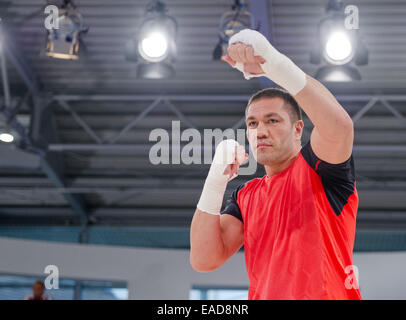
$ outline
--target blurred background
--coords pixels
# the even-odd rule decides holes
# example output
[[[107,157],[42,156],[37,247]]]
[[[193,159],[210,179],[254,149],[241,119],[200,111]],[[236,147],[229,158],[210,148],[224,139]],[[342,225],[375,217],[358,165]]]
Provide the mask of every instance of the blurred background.
[[[279,51],[287,55],[307,73],[323,82],[352,117],[355,125],[354,153],[357,187],[360,199],[353,263],[358,267],[361,292],[365,299],[406,299],[406,18],[406,1],[355,0],[351,1],[293,0],[266,0],[236,1],[226,0],[106,1],[78,0],[74,1],[0,0],[1,103],[0,128],[0,299],[23,299],[32,293],[33,283],[46,280],[45,266],[53,265],[58,267],[59,289],[45,290],[49,297],[57,299],[246,299],[248,283],[245,268],[243,249],[218,270],[209,274],[198,274],[190,268],[188,257],[190,223],[210,165],[204,164],[152,164],[149,158],[150,149],[156,142],[149,139],[152,129],[163,128],[171,135],[172,121],[180,121],[180,130],[231,129],[244,128],[244,109],[250,95],[261,89],[275,84],[261,77],[246,81],[241,74],[221,60],[230,36],[244,28],[256,29],[263,33]],[[229,184],[225,198],[242,182],[265,173],[260,166],[252,177],[240,176]],[[303,143],[307,142],[312,126],[306,117]]]

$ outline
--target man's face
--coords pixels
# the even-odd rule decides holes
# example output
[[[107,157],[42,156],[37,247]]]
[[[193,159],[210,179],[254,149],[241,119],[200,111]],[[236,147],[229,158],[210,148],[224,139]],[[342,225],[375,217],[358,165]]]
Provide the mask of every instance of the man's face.
[[[44,288],[41,284],[37,283],[36,282],[33,286],[33,296],[36,298],[41,298],[44,293]]]
[[[263,165],[268,165],[285,161],[287,157],[289,157],[296,147],[301,137],[303,125],[303,121],[299,120],[293,124],[290,118],[287,107],[284,106],[284,100],[280,98],[277,97],[273,98],[261,98],[251,103],[246,113],[247,136],[252,150],[256,158],[257,162]]]

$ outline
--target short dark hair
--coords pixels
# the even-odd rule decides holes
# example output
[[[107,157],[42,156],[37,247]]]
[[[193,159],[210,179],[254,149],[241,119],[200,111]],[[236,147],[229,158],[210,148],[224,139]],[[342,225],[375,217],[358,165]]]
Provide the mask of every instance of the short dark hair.
[[[294,98],[291,94],[285,90],[278,88],[267,88],[261,90],[257,92],[251,96],[246,107],[245,112],[246,113],[251,103],[262,98],[271,98],[278,97],[284,100],[285,104],[284,105],[288,107],[288,112],[292,123],[298,120],[302,120],[302,115],[301,110],[298,104]]]
[[[38,285],[41,285],[44,289],[45,287],[44,283],[40,280],[39,280],[35,281],[36,282],[32,285],[40,284]]]

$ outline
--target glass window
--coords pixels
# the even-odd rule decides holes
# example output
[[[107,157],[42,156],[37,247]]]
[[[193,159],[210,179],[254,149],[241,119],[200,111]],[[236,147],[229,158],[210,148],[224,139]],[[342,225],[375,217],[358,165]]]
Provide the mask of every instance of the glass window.
[[[38,280],[44,281],[40,277],[20,276],[0,275],[0,300],[23,300],[27,299],[32,296],[32,285]],[[74,280],[59,279],[59,289],[55,290],[45,290],[44,297],[47,297],[48,299],[67,300],[71,300],[73,297]]]
[[[117,283],[105,281],[83,281],[82,284],[82,300],[128,300],[128,290],[125,283]]]
[[[81,280],[79,282],[81,290],[81,300],[124,300],[128,299],[128,290],[126,287],[126,283],[119,283],[108,281],[101,281]],[[22,276],[0,275],[0,300],[22,300],[27,299],[33,295],[32,286],[37,280],[44,281],[44,278],[28,276]],[[77,281],[72,279],[59,279],[59,289],[50,289],[45,290],[44,296],[53,300],[73,300],[74,296],[75,288]]]
[[[190,300],[248,300],[248,289],[244,288],[212,288],[194,287],[190,292]]]

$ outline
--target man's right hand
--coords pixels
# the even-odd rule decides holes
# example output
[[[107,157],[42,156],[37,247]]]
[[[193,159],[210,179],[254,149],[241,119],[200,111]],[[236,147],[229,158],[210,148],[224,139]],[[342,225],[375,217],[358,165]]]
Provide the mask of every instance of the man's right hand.
[[[230,65],[230,66],[235,67],[236,63],[241,63],[244,67],[244,71],[249,74],[264,74],[264,70],[262,69],[261,64],[265,63],[265,59],[260,56],[254,56],[254,50],[251,45],[247,45],[243,43],[236,43],[228,46],[228,54],[222,59]]]
[[[235,177],[238,176],[238,172],[239,168],[248,158],[249,157],[245,150],[243,146],[240,145],[235,147],[235,154],[233,163],[228,165],[225,169],[224,174],[229,176],[229,181]]]
[[[218,145],[207,177],[203,189],[200,199],[196,207],[201,211],[219,216],[225,190],[228,182],[229,181],[237,176],[239,167],[244,161],[248,159],[248,155],[245,152],[244,147],[239,145],[237,141],[231,139],[220,142]]]

